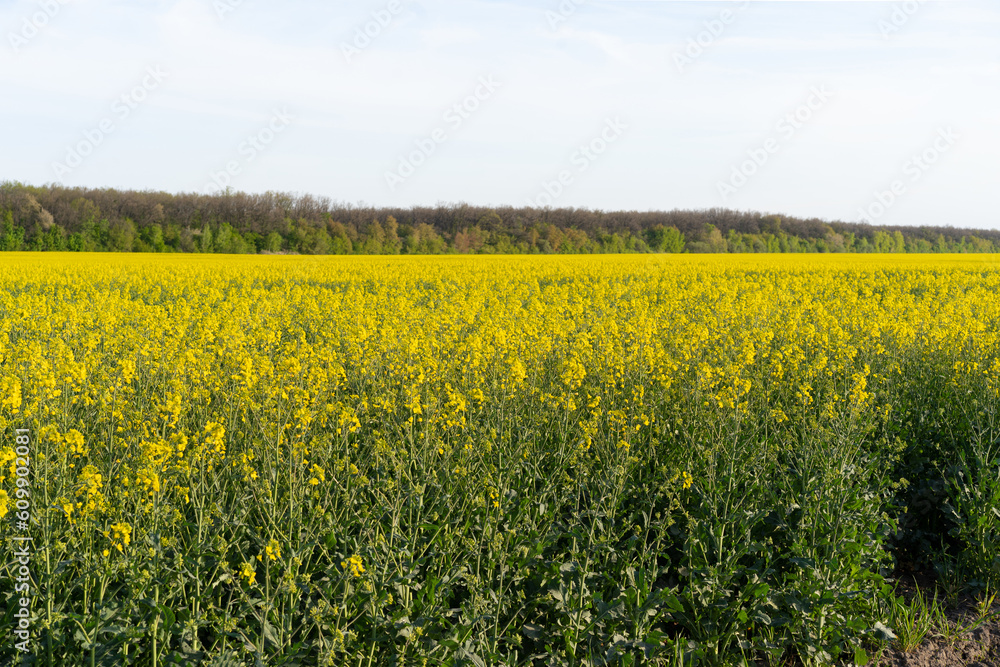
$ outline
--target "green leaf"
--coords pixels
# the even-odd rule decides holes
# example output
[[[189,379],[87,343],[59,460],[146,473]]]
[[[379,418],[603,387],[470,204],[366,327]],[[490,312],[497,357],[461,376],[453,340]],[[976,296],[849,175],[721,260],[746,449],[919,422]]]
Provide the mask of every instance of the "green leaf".
[[[164,618],[164,629],[168,629],[173,626],[176,621],[175,613],[168,607],[160,603],[157,608]]]
[[[273,626],[269,623],[265,621],[263,625],[263,630],[264,638],[268,641],[276,645],[281,644],[274,630]]]
[[[529,638],[535,640],[539,639],[542,635],[544,630],[542,626],[538,625],[530,624],[525,624],[522,629],[523,634]]]
[[[895,633],[889,628],[880,622],[876,622],[875,626],[870,632],[877,638],[883,641],[890,641],[896,639]]]
[[[683,605],[676,595],[670,595],[665,598],[664,602],[667,607],[670,611],[677,612],[684,612],[684,607]]]

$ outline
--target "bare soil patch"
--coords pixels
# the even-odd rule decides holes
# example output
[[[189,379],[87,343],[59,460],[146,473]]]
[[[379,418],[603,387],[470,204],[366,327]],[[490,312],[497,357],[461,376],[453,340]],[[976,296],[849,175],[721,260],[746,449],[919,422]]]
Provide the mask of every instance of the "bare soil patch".
[[[929,639],[916,649],[908,653],[903,653],[893,648],[885,654],[880,662],[878,667],[928,667],[951,666],[986,667],[1000,667],[1000,622],[995,621],[986,624],[966,635],[960,640],[952,644],[938,637]]]
[[[888,650],[878,663],[878,667],[936,667],[940,666],[987,667],[1000,667],[1000,601],[992,608],[993,618],[971,631],[949,641],[941,632],[932,630],[930,635],[918,648],[906,653],[894,647]],[[978,616],[974,599],[967,596],[947,612],[948,620],[953,626],[968,627]],[[901,588],[908,599],[915,591],[914,583],[918,583],[923,591],[933,590],[934,583],[931,578],[914,576],[911,580],[900,580]]]

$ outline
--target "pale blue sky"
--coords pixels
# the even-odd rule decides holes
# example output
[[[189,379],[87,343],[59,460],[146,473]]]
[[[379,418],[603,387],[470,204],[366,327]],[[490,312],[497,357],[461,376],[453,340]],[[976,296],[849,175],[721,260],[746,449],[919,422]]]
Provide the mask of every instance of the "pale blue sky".
[[[309,192],[352,203],[402,206],[462,201],[487,205],[534,203],[607,209],[737,208],[858,221],[863,208],[878,223],[1000,227],[992,195],[1000,182],[1000,4],[993,0],[866,2],[750,2],[547,0],[524,2],[493,0],[378,0],[346,3],[305,0],[0,0],[0,120],[0,180],[173,191],[212,191],[216,180],[239,190]],[[366,26],[373,37],[355,42]]]

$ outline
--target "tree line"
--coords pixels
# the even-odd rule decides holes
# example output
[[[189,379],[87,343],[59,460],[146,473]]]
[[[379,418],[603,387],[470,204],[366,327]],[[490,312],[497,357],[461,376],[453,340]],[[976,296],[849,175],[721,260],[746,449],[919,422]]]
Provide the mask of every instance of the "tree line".
[[[957,229],[951,226],[896,227],[800,218],[723,209],[656,211],[607,211],[571,208],[487,207],[460,204],[405,208],[356,206],[306,194],[225,192],[213,195],[106,189],[71,188],[55,185],[37,187],[6,181],[0,187],[0,250],[227,253],[370,254],[513,253],[616,253],[641,252],[688,253],[755,252],[1000,252],[1000,230]]]

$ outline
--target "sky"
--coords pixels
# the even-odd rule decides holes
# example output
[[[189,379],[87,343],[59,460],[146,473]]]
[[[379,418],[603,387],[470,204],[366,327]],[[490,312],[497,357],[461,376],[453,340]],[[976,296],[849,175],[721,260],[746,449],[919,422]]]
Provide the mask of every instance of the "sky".
[[[994,0],[881,1],[737,0],[728,2],[648,0],[365,0],[353,2],[218,0],[0,0],[0,181],[181,192],[272,191],[322,195],[344,203],[383,206],[433,205],[440,203],[643,210],[726,208],[880,224],[1000,228],[995,199],[1000,179],[1000,4]]]

